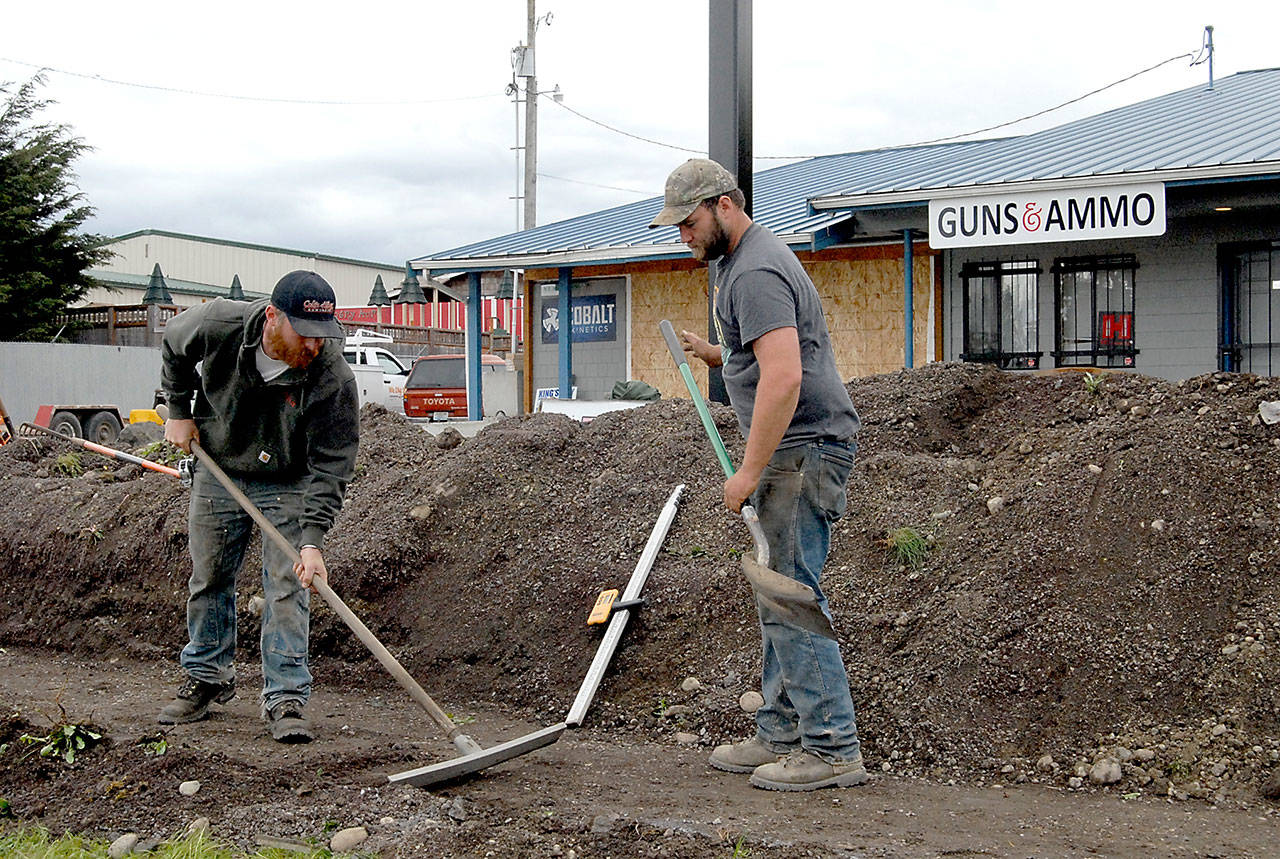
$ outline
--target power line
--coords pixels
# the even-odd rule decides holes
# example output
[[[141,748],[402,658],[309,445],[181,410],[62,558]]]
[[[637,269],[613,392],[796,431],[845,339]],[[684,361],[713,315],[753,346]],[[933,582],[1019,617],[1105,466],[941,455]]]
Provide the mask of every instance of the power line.
[[[1192,59],[1194,65],[1195,56],[1189,52],[1169,58],[1149,67],[1060,104],[1016,119],[963,134],[949,136],[893,148],[905,148],[928,145],[955,140],[1002,128],[1044,115],[1080,101],[1178,60],[1186,58]]]
[[[203,91],[121,80],[36,64],[0,56],[0,61],[64,75],[113,85],[192,96],[251,102],[327,106],[401,106],[477,100],[500,97],[497,93],[492,94],[415,100],[346,100],[290,98],[246,95]],[[876,148],[868,151],[918,147],[961,139],[1007,127],[1057,111],[1181,59],[1190,59],[1192,65],[1203,62],[1204,48],[1198,56],[1190,53],[1179,54],[1057,105],[1011,120],[964,133],[911,143]],[[613,133],[648,144],[696,155],[707,155],[706,150],[675,145],[624,130],[587,115],[551,97],[552,103],[586,121]],[[754,160],[802,160],[824,156],[811,154],[799,155],[755,155]],[[596,184],[547,174],[538,174],[554,179],[588,185]],[[631,193],[643,193],[635,190],[603,185],[596,186]],[[539,97],[548,98],[547,93],[538,93]]]
[[[653,196],[653,191],[639,191],[639,190],[584,181],[541,172],[537,172],[537,176],[575,184],[625,192],[639,195],[643,197],[648,197]]]
[[[918,147],[965,138],[1017,124],[1056,111],[1155,70],[1163,66],[1181,59],[1191,59],[1195,65],[1198,57],[1190,53],[1183,53],[1167,59],[1060,104],[1011,120],[969,132],[912,143],[873,148],[865,151],[881,151],[892,149]],[[563,109],[583,119],[607,130],[629,138],[670,149],[700,155],[706,155],[706,149],[695,149],[662,142],[623,130],[586,115],[561,102],[553,102]],[[808,154],[804,155],[755,155],[752,160],[802,160],[823,157],[823,155]]]
[[[705,155],[707,150],[689,148],[666,143],[629,132],[607,124],[584,114],[559,101],[551,101],[561,108],[587,121],[614,133],[654,145],[679,151],[690,153]],[[538,95],[546,98],[546,94],[540,93]]]
[[[401,106],[475,100],[501,97],[499,93],[431,99],[401,100],[387,100],[383,101],[308,99],[242,95],[238,94],[210,92],[114,79],[98,75],[81,73],[4,57],[0,57],[1,61],[68,76],[119,86],[193,96],[251,102],[327,106]]]

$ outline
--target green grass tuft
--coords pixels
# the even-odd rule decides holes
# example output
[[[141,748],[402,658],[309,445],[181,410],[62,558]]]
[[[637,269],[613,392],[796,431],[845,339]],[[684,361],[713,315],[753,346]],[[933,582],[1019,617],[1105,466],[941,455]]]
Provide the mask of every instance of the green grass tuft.
[[[918,568],[930,551],[932,546],[930,540],[915,527],[906,526],[889,530],[884,541],[894,556],[899,565],[912,569]]]

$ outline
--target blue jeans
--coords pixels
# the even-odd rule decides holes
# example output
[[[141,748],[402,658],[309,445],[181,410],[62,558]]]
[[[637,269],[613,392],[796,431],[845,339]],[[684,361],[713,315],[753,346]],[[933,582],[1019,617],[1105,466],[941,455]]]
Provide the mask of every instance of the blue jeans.
[[[188,643],[181,653],[179,662],[192,678],[219,685],[233,681],[237,627],[235,581],[252,534],[253,520],[212,474],[197,464],[194,471],[189,510],[189,544],[193,565],[187,605]],[[293,562],[272,540],[264,538],[263,586],[265,601],[261,619],[261,651],[264,680],[262,699],[264,711],[284,700],[304,704],[309,699],[312,677],[308,667],[309,593],[293,573]],[[297,546],[301,539],[302,481],[270,482],[232,477],[233,481],[288,541]]]
[[[758,739],[776,751],[785,752],[799,746],[834,764],[854,760],[861,754],[848,679],[837,642],[776,619],[758,606],[763,644],[762,681],[764,704],[756,713]],[[827,441],[789,447],[776,451],[763,473],[752,500],[771,548],[770,568],[812,587],[825,614],[831,615],[819,581],[829,548],[831,524],[844,513],[846,505],[846,483],[854,461],[855,443]]]

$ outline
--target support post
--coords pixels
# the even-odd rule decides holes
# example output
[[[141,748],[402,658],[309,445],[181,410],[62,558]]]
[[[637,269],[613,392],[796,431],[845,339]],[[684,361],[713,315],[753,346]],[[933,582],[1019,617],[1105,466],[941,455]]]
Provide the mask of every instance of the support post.
[[[481,363],[481,315],[483,311],[481,296],[481,272],[469,272],[468,277],[468,293],[466,323],[466,336],[467,400],[468,420],[476,421],[481,419],[483,414]]]
[[[559,397],[564,400],[572,397],[572,323],[570,293],[572,268],[563,267],[558,269],[558,316],[559,322],[558,345],[558,367]]]
[[[709,156],[734,174],[746,199],[745,211],[752,213],[753,141],[752,110],[752,0],[709,0]],[[711,343],[719,343],[714,318],[714,305],[717,262],[709,265],[708,286],[708,338]],[[728,398],[720,368],[708,368],[708,400],[727,404]]]
[[[528,277],[522,276],[520,280],[523,296],[523,330],[525,334],[523,357],[523,400],[525,413],[532,413],[534,406],[534,361],[535,327],[533,285]]]
[[[913,276],[914,263],[913,258],[912,229],[905,229],[904,234],[904,322],[905,330],[904,353],[904,367],[910,369],[914,367],[913,352],[913,293],[914,289]]]

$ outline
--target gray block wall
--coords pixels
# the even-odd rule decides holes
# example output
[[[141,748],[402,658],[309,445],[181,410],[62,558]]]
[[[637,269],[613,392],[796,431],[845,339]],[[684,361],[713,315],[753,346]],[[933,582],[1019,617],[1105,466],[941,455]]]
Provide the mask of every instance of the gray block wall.
[[[1217,266],[1219,244],[1280,239],[1280,225],[1239,217],[1178,218],[1164,237],[958,249],[943,253],[943,277],[945,300],[944,354],[947,360],[958,360],[963,347],[963,284],[959,276],[965,262],[1034,258],[1042,270],[1038,282],[1041,368],[1053,369],[1055,322],[1053,263],[1057,258],[1130,253],[1137,257],[1134,333],[1137,356],[1133,371],[1176,381],[1217,370],[1219,276]]]

